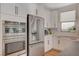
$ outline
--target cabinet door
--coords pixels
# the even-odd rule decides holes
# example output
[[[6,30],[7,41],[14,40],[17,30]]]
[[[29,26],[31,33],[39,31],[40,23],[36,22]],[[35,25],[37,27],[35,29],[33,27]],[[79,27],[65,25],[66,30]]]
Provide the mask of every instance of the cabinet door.
[[[53,45],[53,40],[52,35],[48,35],[46,36],[45,37],[45,52],[46,52],[52,49],[54,44]]]
[[[26,9],[27,3],[25,7],[24,4],[15,4],[15,14],[19,16],[20,16],[24,17],[22,16],[26,17],[27,13],[26,15],[27,7]]]
[[[54,43],[53,41],[54,45],[53,48],[55,49],[59,49],[59,43],[58,45],[59,41],[58,43],[58,38],[54,37],[54,41],[53,39]]]
[[[16,14],[15,13],[15,4],[7,3],[9,4],[5,3],[3,4],[1,4],[1,11],[2,13],[6,13],[12,15]]]
[[[67,41],[63,39],[59,39],[60,43],[59,44],[59,50],[63,50],[65,46],[65,41]]]
[[[49,44],[49,50],[51,50],[52,49],[54,44],[53,45],[53,40],[52,35],[50,35]]]
[[[54,44],[54,49],[63,50],[64,50],[65,46],[66,48],[66,42],[68,41],[63,38],[57,37],[56,39],[55,37]]]
[[[29,55],[32,56],[43,56],[44,54],[44,44],[42,43],[36,43],[38,44],[30,45],[29,48]]]
[[[28,9],[28,14],[36,15],[36,13],[37,5],[32,3],[30,3],[30,5],[29,3],[27,7]]]
[[[71,39],[70,38],[62,37],[58,39],[60,40],[60,42],[59,46],[59,50],[61,50],[61,51],[67,48],[69,48],[72,43]]]
[[[47,35],[45,37],[44,44],[45,48],[45,52],[47,52],[49,49],[49,39]]]

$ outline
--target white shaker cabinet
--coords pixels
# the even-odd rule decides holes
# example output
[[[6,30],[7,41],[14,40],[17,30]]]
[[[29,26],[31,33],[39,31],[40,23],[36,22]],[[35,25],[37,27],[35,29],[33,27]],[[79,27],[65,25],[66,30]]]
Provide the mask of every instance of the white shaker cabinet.
[[[27,4],[23,5],[25,4],[21,4],[11,3],[13,4],[8,3],[7,5],[7,3],[3,4],[2,2],[1,7],[1,12],[4,14],[12,15],[13,16],[18,16],[16,15],[21,16],[25,16],[26,18],[27,13],[26,15],[27,10],[26,6],[27,8]]]
[[[24,5],[24,4],[15,4],[15,8],[17,8],[15,9],[18,14],[17,14],[18,16],[26,17],[27,14],[26,14],[28,11],[26,7],[27,7],[27,4]],[[17,9],[17,10],[16,9]]]
[[[45,44],[44,42],[45,48],[45,52],[46,52],[52,49],[56,49],[62,51],[70,46],[71,43],[72,45],[71,39],[64,37],[66,38],[62,37],[58,37],[50,35],[46,35],[45,38],[45,42],[44,40]]]
[[[31,3],[29,4],[27,4],[28,15],[29,14],[36,15],[37,4]]]
[[[44,43],[45,45],[45,52],[46,52],[52,49],[53,47],[53,40],[52,35],[47,35],[46,34]]]
[[[59,44],[58,45],[59,47],[58,48],[59,50],[63,50],[64,49],[66,44],[66,40],[64,39],[59,39]]]
[[[52,48],[59,50],[63,50],[66,44],[66,42],[67,40],[56,37],[55,39],[54,37],[54,47]]]
[[[63,49],[69,48],[72,43],[72,40],[69,38],[65,38],[67,37],[63,38],[60,38],[60,42],[59,47],[60,50],[65,50]]]
[[[55,38],[54,39],[54,47],[53,48],[61,51],[69,47],[70,45],[71,43],[72,45],[71,39],[64,37],[57,37]]]
[[[8,3],[9,4],[5,3],[6,4],[2,3],[1,6],[1,13],[10,14],[11,15],[15,15],[15,4],[13,2],[12,4]]]
[[[58,42],[58,41],[57,37],[53,37],[53,48],[55,49],[59,49]]]

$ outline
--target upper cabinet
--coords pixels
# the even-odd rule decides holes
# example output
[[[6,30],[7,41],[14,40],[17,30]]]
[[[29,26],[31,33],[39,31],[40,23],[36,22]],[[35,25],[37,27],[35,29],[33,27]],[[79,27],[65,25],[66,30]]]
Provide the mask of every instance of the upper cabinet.
[[[52,26],[53,28],[57,28],[58,26],[59,18],[58,20],[59,15],[58,17],[58,11],[52,11],[51,14],[51,18]]]
[[[45,8],[45,7],[38,4],[32,3],[27,4],[29,3],[22,4],[24,3],[4,3],[6,4],[2,3],[1,6],[1,19],[2,19],[6,20],[5,19],[9,20],[7,19],[12,20],[16,20],[14,21],[19,20],[23,21],[23,19],[24,17],[24,21],[27,16],[27,14],[30,14],[39,16],[44,18],[44,27],[46,27],[51,28],[52,26],[52,22],[50,16],[50,12],[51,14],[50,10]]]
[[[50,10],[41,5],[38,4],[37,6],[37,10],[35,11],[37,11],[37,15],[43,17],[44,19],[44,27],[52,28],[50,27],[52,27],[51,22],[51,20],[50,15],[51,17],[50,12],[51,14]]]
[[[33,3],[29,3],[28,5],[27,3],[28,14],[36,15],[37,4]]]
[[[27,7],[26,9],[27,5],[28,4],[22,4],[18,3],[20,4],[10,3],[12,4],[8,3],[8,5],[6,2],[5,4],[1,4],[1,12],[3,13],[12,15],[17,16],[26,16],[26,15]]]
[[[15,15],[15,6],[14,8],[15,4],[11,3],[13,4],[7,3],[9,4],[5,3],[2,3],[1,6],[1,13],[10,14],[11,15]]]
[[[15,15],[22,16],[22,17],[26,17],[28,11],[27,8],[27,4],[22,4],[18,3],[20,4],[15,4]]]
[[[52,27],[51,23],[52,24],[50,16],[50,12],[51,14],[50,10],[39,4],[29,3],[31,4],[27,4],[28,14],[36,15],[44,18],[44,27],[52,28],[50,27]]]
[[[16,21],[26,22],[24,21],[26,21],[27,11],[28,13],[27,8],[27,4],[23,4],[17,3],[18,4],[13,3],[9,4],[11,3],[4,3],[6,4],[2,3],[1,6],[1,13],[0,17],[1,15],[1,20]]]

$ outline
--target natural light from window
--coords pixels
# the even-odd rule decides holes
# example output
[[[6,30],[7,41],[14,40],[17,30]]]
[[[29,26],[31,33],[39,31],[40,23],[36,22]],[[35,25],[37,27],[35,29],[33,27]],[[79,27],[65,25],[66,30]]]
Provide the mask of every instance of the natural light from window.
[[[76,24],[73,22],[66,22],[61,24],[62,28],[62,30],[67,31],[73,30],[73,27],[76,27],[74,25]]]
[[[75,26],[75,22],[76,18],[75,19],[76,13],[76,11],[74,10],[72,11],[63,12],[60,14],[60,18],[61,28],[62,31],[74,32],[76,30]]]

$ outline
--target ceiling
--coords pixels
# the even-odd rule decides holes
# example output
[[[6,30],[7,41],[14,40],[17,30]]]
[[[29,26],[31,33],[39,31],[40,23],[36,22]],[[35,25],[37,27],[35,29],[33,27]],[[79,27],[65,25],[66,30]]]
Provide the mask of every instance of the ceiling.
[[[60,8],[66,6],[73,4],[74,3],[41,3],[41,5],[45,6],[47,8],[51,9],[55,9]]]

